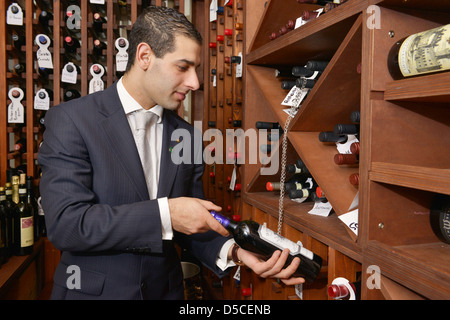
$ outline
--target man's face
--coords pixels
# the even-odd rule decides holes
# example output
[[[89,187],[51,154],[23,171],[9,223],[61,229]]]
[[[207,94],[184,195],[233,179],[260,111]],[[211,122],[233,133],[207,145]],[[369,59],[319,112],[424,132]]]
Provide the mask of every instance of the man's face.
[[[175,37],[175,48],[174,52],[168,53],[162,58],[155,58],[146,73],[146,82],[145,86],[148,91],[149,97],[154,103],[160,105],[169,110],[175,110],[181,106],[188,92],[199,89],[199,83],[196,70],[200,63],[201,51],[201,46],[193,40],[185,36],[179,35]]]

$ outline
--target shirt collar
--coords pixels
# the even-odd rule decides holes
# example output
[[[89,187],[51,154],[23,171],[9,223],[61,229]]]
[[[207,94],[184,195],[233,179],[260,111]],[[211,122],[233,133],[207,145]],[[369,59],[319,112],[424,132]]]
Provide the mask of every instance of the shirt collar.
[[[117,89],[120,100],[126,115],[142,110],[155,113],[158,117],[157,123],[161,123],[164,109],[161,105],[157,105],[148,110],[146,110],[128,93],[123,84],[121,77],[117,84]]]

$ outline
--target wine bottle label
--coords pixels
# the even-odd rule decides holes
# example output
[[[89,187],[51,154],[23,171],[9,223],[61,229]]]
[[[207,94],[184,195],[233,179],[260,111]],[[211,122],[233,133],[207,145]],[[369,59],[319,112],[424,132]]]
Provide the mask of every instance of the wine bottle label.
[[[34,232],[33,225],[33,217],[27,217],[25,218],[21,218],[21,247],[27,247],[33,245],[34,240],[33,235],[33,230]]]
[[[17,3],[13,3],[8,7],[7,12],[6,23],[9,25],[17,25],[22,26],[23,24],[23,12],[21,8]]]
[[[40,89],[36,94],[34,100],[34,109],[39,110],[49,110],[50,104],[50,99],[48,94],[46,90],[44,89]],[[41,98],[39,94],[41,93],[45,93],[44,98]]]
[[[264,240],[282,250],[286,248],[290,250],[290,255],[295,255],[300,254],[310,259],[314,259],[313,258],[314,253],[306,249],[302,246],[287,239],[267,228],[265,224],[259,226],[258,232],[259,236]]]
[[[77,80],[77,71],[76,67],[72,62],[68,62],[64,67],[62,71],[61,81],[67,83],[69,83],[76,84]]]
[[[99,91],[103,91],[104,89],[104,83],[101,77],[102,77],[105,72],[104,68],[102,65],[98,64],[93,64],[90,69],[90,72],[92,76],[92,78],[89,83],[89,94]],[[99,73],[96,73],[94,67],[98,67]]]
[[[405,77],[450,69],[450,24],[412,35],[405,39],[400,48],[398,58],[400,70]]]

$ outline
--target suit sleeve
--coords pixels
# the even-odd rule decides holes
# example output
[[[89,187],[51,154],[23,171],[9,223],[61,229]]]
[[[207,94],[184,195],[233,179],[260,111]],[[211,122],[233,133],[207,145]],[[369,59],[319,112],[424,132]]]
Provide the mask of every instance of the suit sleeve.
[[[184,248],[188,250],[207,267],[214,272],[217,276],[222,277],[228,274],[231,268],[223,271],[216,264],[221,248],[230,237],[227,238],[222,236],[214,231],[209,231],[205,233],[195,234],[189,236],[175,231],[174,234],[175,240]],[[203,184],[204,163],[199,164],[199,159],[202,159],[202,156],[199,157],[199,151],[202,155],[203,151],[201,147],[200,150],[194,150],[193,154],[195,154],[197,161],[194,161],[195,165],[191,182],[190,192],[189,196],[204,199]]]
[[[39,150],[38,161],[42,169],[42,177],[40,183],[40,189],[42,205],[44,210],[49,240],[61,251],[84,252],[115,251],[162,252],[161,225],[157,200],[150,200],[115,206],[97,203],[95,193],[92,189],[92,166],[90,162],[90,156],[82,136],[71,118],[62,106],[56,106],[48,111],[46,115],[46,129],[44,133],[44,142]]]

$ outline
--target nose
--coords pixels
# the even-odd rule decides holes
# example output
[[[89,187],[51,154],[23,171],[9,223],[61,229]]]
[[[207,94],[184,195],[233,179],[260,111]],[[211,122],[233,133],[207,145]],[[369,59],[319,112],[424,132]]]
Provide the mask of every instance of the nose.
[[[192,68],[188,73],[185,81],[185,85],[192,91],[198,90],[200,86],[197,74],[196,69]]]

